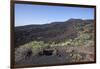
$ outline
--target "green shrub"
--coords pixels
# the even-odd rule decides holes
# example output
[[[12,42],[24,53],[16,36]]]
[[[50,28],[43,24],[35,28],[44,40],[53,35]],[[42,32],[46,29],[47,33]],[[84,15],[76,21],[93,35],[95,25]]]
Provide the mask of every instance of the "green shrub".
[[[77,54],[73,54],[72,57],[72,61],[76,62],[81,60],[82,58],[82,56],[80,54],[76,53]]]

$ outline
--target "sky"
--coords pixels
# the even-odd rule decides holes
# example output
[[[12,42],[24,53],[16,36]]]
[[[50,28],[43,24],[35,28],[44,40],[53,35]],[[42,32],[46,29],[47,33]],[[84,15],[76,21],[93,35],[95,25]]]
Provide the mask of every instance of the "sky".
[[[43,5],[39,5],[25,4],[15,4],[15,26],[20,26],[34,24],[45,24],[53,22],[59,22],[59,21],[61,22],[66,21],[71,18],[80,19],[94,19],[94,8],[90,8],[76,7],[71,7],[65,6],[67,7],[63,6],[57,6]]]

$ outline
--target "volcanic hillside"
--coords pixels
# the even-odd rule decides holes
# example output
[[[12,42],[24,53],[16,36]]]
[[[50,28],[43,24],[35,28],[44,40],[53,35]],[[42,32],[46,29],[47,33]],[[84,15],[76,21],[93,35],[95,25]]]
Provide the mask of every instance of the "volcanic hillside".
[[[69,19],[69,20],[62,22],[54,22],[47,24],[37,25],[33,25],[19,26],[15,27],[15,47],[17,47],[21,45],[25,44],[32,41],[40,41],[49,42],[53,42],[53,41],[57,43],[64,41],[67,39],[72,39],[72,40],[77,37],[78,37],[79,33],[80,32],[91,33],[95,32],[93,31],[94,27],[93,29],[94,25],[94,20],[90,20],[74,19]]]

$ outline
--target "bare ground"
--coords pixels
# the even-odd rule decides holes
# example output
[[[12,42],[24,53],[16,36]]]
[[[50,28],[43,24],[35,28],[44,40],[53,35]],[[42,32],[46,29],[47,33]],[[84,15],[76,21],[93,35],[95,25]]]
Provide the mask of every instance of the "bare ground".
[[[31,55],[30,57],[24,58],[14,64],[19,65],[25,65],[29,64],[34,65],[38,65],[41,64],[39,65],[44,64],[42,65],[47,64],[59,64],[66,63],[81,62],[87,62],[94,61],[94,55],[95,57],[94,49],[95,51],[94,46],[85,46],[87,47],[83,46],[78,46],[80,47],[74,46],[65,46],[61,47],[52,47],[53,50],[57,50],[56,54],[50,55],[51,56],[41,55],[42,56],[37,55],[33,56],[35,55]],[[58,52],[58,56],[57,54]]]

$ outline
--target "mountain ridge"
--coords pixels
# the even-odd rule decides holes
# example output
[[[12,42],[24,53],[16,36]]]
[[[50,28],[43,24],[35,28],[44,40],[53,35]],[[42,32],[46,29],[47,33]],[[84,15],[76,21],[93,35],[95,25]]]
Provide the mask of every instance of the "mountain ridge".
[[[77,20],[84,21],[93,21],[93,19],[77,19],[71,18],[65,21],[59,21],[51,22],[47,24],[30,24],[28,25],[16,26],[17,27],[30,26],[35,25],[33,26],[38,26],[51,24],[56,23],[63,23],[64,22]]]

